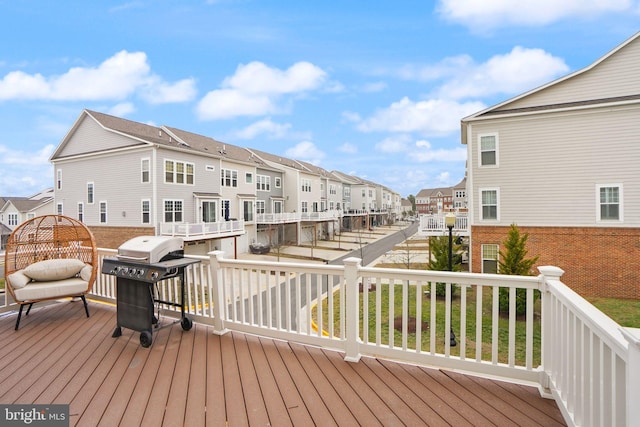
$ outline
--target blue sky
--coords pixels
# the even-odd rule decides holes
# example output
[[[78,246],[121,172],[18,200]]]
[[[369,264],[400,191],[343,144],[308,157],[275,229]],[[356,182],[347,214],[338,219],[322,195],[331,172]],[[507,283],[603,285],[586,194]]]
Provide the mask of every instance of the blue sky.
[[[640,30],[640,0],[559,0],[315,1],[214,0],[206,1],[68,1],[0,0],[0,196],[27,196],[53,185],[53,171],[47,159],[85,108],[155,125],[166,125],[209,136],[228,143],[308,161],[330,170],[337,170],[381,183],[405,196],[426,188],[454,185],[464,177],[466,151],[460,140],[459,119],[589,65]]]

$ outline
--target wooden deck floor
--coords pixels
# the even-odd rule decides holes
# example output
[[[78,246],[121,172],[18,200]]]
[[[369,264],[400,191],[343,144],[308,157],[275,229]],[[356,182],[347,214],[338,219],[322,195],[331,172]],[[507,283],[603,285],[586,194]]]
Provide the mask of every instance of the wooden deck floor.
[[[124,328],[121,338],[110,338],[116,322],[114,307],[90,302],[91,318],[85,317],[81,302],[63,302],[48,306],[35,306],[29,316],[23,318],[19,331],[14,331],[15,314],[0,316],[0,403],[43,404],[70,404],[70,425],[87,426],[233,426],[382,425],[435,426],[492,425],[545,426],[566,425],[554,401],[541,398],[535,388],[372,358],[364,358],[358,363],[344,362],[342,353],[234,332],[217,337],[207,325],[195,324],[191,331],[183,332],[179,325],[164,328],[154,334],[154,343],[149,349],[139,346],[139,333]]]

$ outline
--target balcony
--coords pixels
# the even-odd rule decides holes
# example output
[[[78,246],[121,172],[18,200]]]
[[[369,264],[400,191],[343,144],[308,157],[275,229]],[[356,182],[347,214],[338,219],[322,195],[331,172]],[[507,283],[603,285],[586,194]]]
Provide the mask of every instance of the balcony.
[[[316,212],[291,212],[281,213],[259,214],[256,215],[256,223],[261,224],[272,224],[293,223],[307,221],[325,221],[338,220],[341,216],[341,211],[337,210],[326,210],[328,211]]]
[[[449,232],[445,224],[445,214],[424,214],[419,216],[419,225],[418,234],[426,236],[440,236]],[[453,233],[458,236],[469,236],[470,234],[469,217],[465,214],[457,213]]]
[[[356,258],[347,259],[343,266],[227,259],[221,251],[197,257],[202,262],[187,269],[187,299],[189,315],[197,323],[191,332],[182,332],[179,326],[160,330],[149,350],[138,346],[138,334],[129,331],[116,340],[109,337],[116,320],[114,307],[91,303],[92,316],[88,320],[78,304],[36,307],[17,332],[12,331],[15,316],[0,316],[3,368],[0,378],[0,403],[71,403],[72,425],[112,424],[122,419],[133,425],[202,425],[206,422],[257,425],[332,423],[417,424],[572,425],[632,426],[640,417],[640,330],[622,328],[561,283],[562,271],[554,267],[541,267],[539,277],[526,277],[362,267]],[[114,301],[115,277],[100,275],[93,289],[95,300]],[[500,288],[508,288],[509,314],[505,319],[497,312]],[[526,294],[526,313],[521,320],[515,314],[516,289]],[[158,288],[163,300],[177,293],[178,284],[168,279]],[[175,317],[174,307],[162,307],[161,319]],[[435,297],[438,285],[446,287],[445,299]],[[410,313],[428,323],[417,322],[412,334]],[[508,337],[506,348],[500,348],[499,335]],[[458,346],[451,346],[450,331],[456,334]],[[101,250],[101,256],[113,256],[114,250]],[[16,307],[4,304],[0,311],[13,311]],[[398,328],[383,319],[398,319]],[[459,293],[452,304],[452,289]],[[372,325],[365,331],[359,325]]]
[[[244,224],[244,220],[229,220],[231,221],[191,223],[161,223],[159,229],[159,234],[166,236],[176,236],[181,237],[186,241],[195,240],[220,238],[241,235],[245,233]]]

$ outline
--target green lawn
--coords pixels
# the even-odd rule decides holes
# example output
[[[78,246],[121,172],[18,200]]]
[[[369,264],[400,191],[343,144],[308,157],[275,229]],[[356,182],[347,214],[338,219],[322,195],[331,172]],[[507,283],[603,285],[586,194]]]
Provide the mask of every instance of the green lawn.
[[[609,298],[602,298],[590,297],[592,298],[585,298],[592,304],[623,327],[629,327],[640,328],[640,301],[636,300],[617,299]]]
[[[390,317],[389,310],[390,290],[388,285],[382,284],[380,288],[381,294],[380,327],[381,345],[388,345],[392,333],[394,346],[402,346],[402,333],[394,328],[389,331]],[[473,287],[467,293],[466,348],[465,357],[475,358],[476,346],[476,291]],[[482,360],[491,360],[492,293],[485,288],[483,295],[482,324]],[[416,309],[415,285],[408,288],[408,307],[402,307],[402,299],[403,285],[395,285],[393,290],[394,296],[394,319],[406,312],[415,319]],[[436,328],[435,340],[436,352],[444,354],[444,344],[445,306],[444,301],[437,299],[436,304]],[[499,321],[498,334],[498,361],[506,363],[508,360],[508,319],[501,317]],[[427,323],[422,329],[422,351],[430,351],[431,330],[428,324],[431,314],[431,299],[425,296],[422,301],[422,321]],[[525,321],[516,321],[516,363],[525,365]],[[539,301],[535,307],[534,323],[533,327],[534,335],[533,366],[540,364],[540,306]],[[376,290],[368,293],[369,300],[368,342],[376,341],[376,310],[375,306]],[[458,289],[457,296],[452,302],[452,319],[454,331],[458,336],[460,328],[460,298]],[[332,295],[334,307],[334,319],[338,319],[340,296],[337,292]],[[416,333],[410,333],[408,337],[408,349],[416,349]],[[328,304],[325,299],[323,306],[324,329],[327,329]],[[460,356],[460,345],[451,348],[451,355]],[[338,320],[334,325],[334,334],[339,336],[340,328]],[[360,297],[361,320],[363,299],[361,292]],[[317,324],[317,312],[313,311],[313,319]],[[360,328],[363,339],[363,330],[361,322]]]

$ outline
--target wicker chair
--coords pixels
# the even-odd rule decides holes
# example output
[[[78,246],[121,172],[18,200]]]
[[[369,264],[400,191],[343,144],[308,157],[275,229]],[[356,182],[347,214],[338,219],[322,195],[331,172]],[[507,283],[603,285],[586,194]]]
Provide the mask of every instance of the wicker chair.
[[[26,316],[35,302],[60,299],[67,297],[78,297],[82,299],[87,317],[90,317],[85,295],[91,291],[98,272],[98,262],[97,249],[94,237],[88,228],[82,223],[72,218],[60,215],[46,215],[33,218],[21,224],[12,232],[6,245],[5,262],[5,282],[7,291],[20,307],[15,327],[18,330],[24,305],[28,305]],[[35,266],[39,264],[40,273],[45,275],[60,272],[60,264],[80,264],[81,271],[71,272],[71,277],[54,277],[48,281],[45,276],[34,278],[37,274],[31,274]]]

